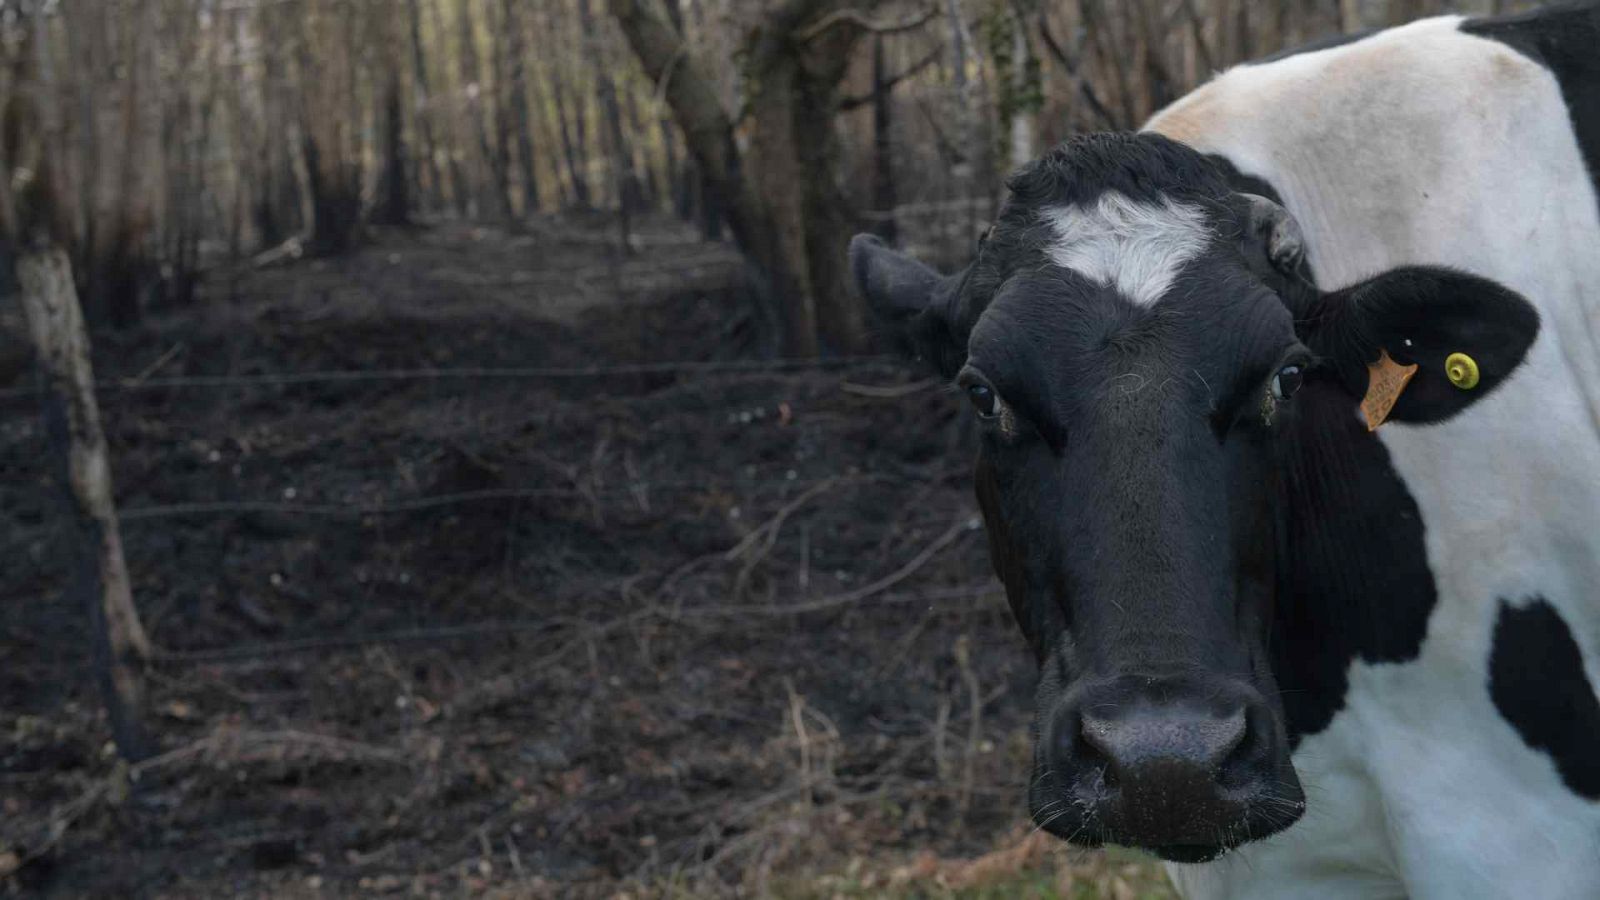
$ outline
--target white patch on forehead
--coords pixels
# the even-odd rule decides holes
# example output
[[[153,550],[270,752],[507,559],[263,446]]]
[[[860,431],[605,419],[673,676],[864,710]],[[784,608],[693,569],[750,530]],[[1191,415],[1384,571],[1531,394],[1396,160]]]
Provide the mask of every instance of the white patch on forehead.
[[[1119,192],[1107,190],[1091,204],[1058,206],[1044,210],[1043,217],[1053,227],[1058,240],[1045,248],[1050,260],[1096,282],[1112,286],[1137,305],[1151,306],[1168,291],[1181,268],[1205,248],[1209,235],[1203,210],[1165,198],[1159,203],[1136,201]]]

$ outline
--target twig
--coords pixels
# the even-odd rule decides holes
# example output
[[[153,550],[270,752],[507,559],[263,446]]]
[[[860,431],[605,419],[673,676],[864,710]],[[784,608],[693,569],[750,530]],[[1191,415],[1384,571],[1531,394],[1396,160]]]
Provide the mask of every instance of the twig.
[[[784,682],[788,698],[789,716],[797,738],[800,757],[799,763],[802,782],[808,784],[808,789],[805,793],[807,805],[814,803],[814,795],[809,789],[812,774],[810,742],[803,716],[804,702],[796,691],[791,679],[785,675]]]
[[[940,535],[898,569],[871,583],[841,594],[783,607],[746,607],[745,613],[757,610],[780,610],[788,615],[806,612],[818,612],[852,604],[899,584],[919,569],[964,532],[969,532],[978,526],[970,516],[956,520]],[[723,611],[737,607],[722,607]]]
[[[52,811],[47,838],[29,849],[21,864],[43,857],[58,845],[75,823],[104,799],[122,794],[130,784],[205,757],[227,759],[231,762],[247,762],[260,759],[261,748],[281,752],[289,750],[314,751],[334,760],[358,759],[363,761],[410,765],[410,759],[401,751],[343,738],[289,729],[273,731],[239,731],[213,734],[132,764],[116,766],[107,776],[97,779],[78,796]]]
[[[942,41],[929,53],[903,71],[885,80],[870,93],[845,97],[839,101],[837,108],[840,112],[852,110],[873,102],[878,93],[891,91],[902,82],[914,76],[938,60],[945,53],[945,45]]]
[[[837,10],[798,32],[795,36],[802,42],[808,42],[836,25],[848,23],[876,34],[893,34],[917,29],[932,21],[938,14],[937,7],[932,7],[919,15],[896,23],[882,23],[868,17],[862,12],[852,9]]]
[[[964,754],[960,790],[958,794],[958,809],[964,813],[969,810],[973,786],[974,764],[982,733],[982,694],[976,673],[971,665],[970,650],[970,640],[968,634],[962,634],[956,641],[954,653],[962,678],[968,690],[972,714],[969,721],[967,743]]]
[[[130,386],[136,386],[142,383],[172,359],[187,346],[184,342],[179,341],[144,369],[126,382]]]
[[[737,544],[723,555],[725,560],[732,561],[745,555],[751,548],[759,543],[759,550],[751,555],[736,577],[732,594],[736,597],[742,597],[750,574],[770,552],[783,525],[790,515],[815,497],[848,479],[830,479],[823,480],[802,493],[783,507],[769,520],[751,531]]]

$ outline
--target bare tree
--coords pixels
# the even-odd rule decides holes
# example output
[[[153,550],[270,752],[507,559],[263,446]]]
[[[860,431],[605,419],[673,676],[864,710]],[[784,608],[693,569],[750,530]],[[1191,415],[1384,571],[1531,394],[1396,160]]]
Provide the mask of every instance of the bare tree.
[[[522,183],[524,214],[536,212],[540,205],[540,190],[529,113],[529,104],[526,68],[526,55],[523,28],[518,5],[514,0],[502,0],[502,12],[508,62],[510,127],[514,129]]]
[[[88,340],[65,243],[70,240],[68,216],[63,204],[63,184],[44,136],[54,128],[46,120],[39,57],[43,50],[37,14],[30,16],[11,81],[11,93],[1,121],[3,163],[0,167],[0,241],[12,247],[21,302],[37,356],[45,431],[49,439],[73,545],[74,572],[72,592],[89,619],[92,666],[109,713],[114,740],[125,759],[138,760],[154,751],[143,721],[143,666],[151,652],[134,604],[112,494],[111,469],[95,396]]]
[[[865,336],[857,305],[851,302],[844,260],[846,239],[859,223],[839,187],[840,144],[834,118],[840,104],[839,87],[858,39],[866,30],[891,28],[868,17],[878,4],[864,0],[786,0],[767,9],[752,24],[740,54],[745,61],[746,109],[750,113],[748,150],[739,149],[732,121],[703,62],[688,52],[665,7],[653,0],[611,0],[611,9],[649,77],[660,85],[718,205],[726,211],[736,241],[757,267],[781,325],[781,348],[790,355],[812,355],[824,346],[849,351],[863,346]]]
[[[618,100],[616,87],[609,70],[610,61],[590,8],[590,0],[577,0],[577,9],[588,57],[592,61],[596,95],[605,131],[603,144],[606,148],[611,181],[618,208],[622,247],[628,247],[630,218],[638,201],[637,181],[633,168],[632,152],[623,127],[621,107]]]
[[[383,31],[384,37],[381,48],[383,63],[381,112],[380,119],[380,148],[379,183],[373,219],[378,222],[393,225],[409,224],[411,214],[410,179],[407,172],[411,167],[405,139],[401,51],[401,43],[394,32],[395,25],[386,15],[376,23]],[[420,125],[426,117],[418,115]],[[419,130],[426,130],[425,123]]]
[[[361,223],[361,200],[362,166],[353,122],[349,118],[346,104],[355,90],[354,62],[348,51],[355,26],[351,6],[329,0],[305,0],[305,15],[294,17],[292,37],[298,83],[300,148],[305,172],[310,249],[317,254],[335,254],[347,251],[356,242]]]
[[[487,169],[489,179],[482,187],[481,195],[486,199],[486,207],[502,220],[510,220],[512,216],[509,198],[508,170],[504,156],[491,141],[491,130],[487,110],[491,104],[484,104],[485,89],[471,0],[462,0],[456,4],[457,17],[458,63],[460,67],[461,88],[466,99],[466,115],[477,139],[477,150],[482,166]]]

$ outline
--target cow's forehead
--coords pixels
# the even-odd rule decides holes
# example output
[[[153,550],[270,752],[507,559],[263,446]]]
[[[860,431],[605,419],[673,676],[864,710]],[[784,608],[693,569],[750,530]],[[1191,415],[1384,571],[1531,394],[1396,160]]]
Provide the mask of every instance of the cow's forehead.
[[[1107,190],[1091,201],[1046,206],[1038,213],[1051,229],[1044,253],[1049,260],[1096,283],[1114,287],[1117,293],[1139,306],[1152,306],[1170,292],[1183,269],[1212,243],[1213,227],[1204,208],[1163,196],[1155,199],[1135,199],[1115,190]]]
[[[1214,164],[1195,151],[1156,134],[1090,134],[1069,140],[1013,175],[1007,182],[1010,193],[978,266],[977,290],[994,290],[1016,272],[1045,267],[1058,267],[1096,285],[1110,287],[1128,303],[1150,308],[1174,290],[1186,266],[1227,242],[1221,240],[1235,230],[1229,184]]]
[[[1097,253],[1130,255],[1163,253],[1173,269],[1183,269],[1172,288],[1143,288],[1115,275],[1103,280],[1077,268],[1051,261],[1017,272],[1003,284],[979,316],[968,341],[969,363],[995,383],[1003,395],[1061,421],[1077,417],[1114,386],[1155,384],[1175,388],[1192,379],[1204,386],[1194,402],[1209,403],[1254,384],[1297,343],[1293,316],[1280,299],[1239,261],[1236,265],[1217,258],[1215,251],[1187,246],[1193,239],[1181,233],[1156,234],[1173,245],[1157,249],[1139,246],[1141,237]],[[1140,276],[1152,280],[1173,277],[1152,264]],[[1171,227],[1175,231],[1187,227],[1180,210]],[[1164,302],[1139,303],[1140,296],[1173,298]],[[1188,252],[1195,255],[1189,263],[1179,258]]]

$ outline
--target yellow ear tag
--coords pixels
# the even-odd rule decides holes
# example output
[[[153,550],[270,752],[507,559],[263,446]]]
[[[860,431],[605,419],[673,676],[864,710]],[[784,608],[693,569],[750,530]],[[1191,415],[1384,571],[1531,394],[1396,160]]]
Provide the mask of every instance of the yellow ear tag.
[[[1449,355],[1445,361],[1445,368],[1448,379],[1457,388],[1463,390],[1471,390],[1478,385],[1480,378],[1478,366],[1474,359],[1465,353],[1456,352]]]
[[[1380,359],[1369,366],[1369,386],[1360,406],[1369,431],[1375,431],[1385,421],[1407,384],[1415,374],[1418,368],[1416,364],[1404,366],[1397,363],[1384,351],[1380,351]]]

